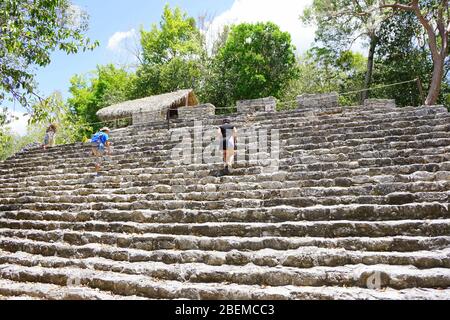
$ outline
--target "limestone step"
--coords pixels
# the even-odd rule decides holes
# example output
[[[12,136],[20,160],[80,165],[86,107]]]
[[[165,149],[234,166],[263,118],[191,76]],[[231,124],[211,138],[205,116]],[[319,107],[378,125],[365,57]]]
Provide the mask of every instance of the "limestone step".
[[[326,156],[322,154],[330,149],[319,148],[309,149],[309,146],[303,147],[297,146],[294,152],[286,152],[280,149],[280,162],[290,164],[295,160],[299,161],[304,158],[307,161],[318,161],[355,160],[367,158],[378,159],[384,154],[388,154],[398,158],[413,156],[416,151],[416,156],[430,156],[438,154],[437,150],[441,150],[443,155],[448,155],[449,151],[450,139],[432,139],[421,142],[402,143],[401,145],[383,144],[375,144],[376,147],[367,148],[372,144],[357,147],[335,146],[342,151],[336,154],[332,152]],[[50,159],[48,164],[44,165],[42,160],[17,165],[6,170],[2,170],[2,176],[7,176],[12,173],[16,173],[24,175],[29,174],[37,169],[47,169],[51,168],[60,169],[92,166],[94,158],[88,154],[84,154],[78,158],[62,159]],[[115,165],[122,165],[127,169],[140,164],[147,166],[157,167],[163,165],[171,167],[177,163],[169,161],[172,155],[171,151],[164,151],[163,154],[140,152],[134,154],[118,155],[113,155],[107,158],[110,160],[107,162]],[[267,156],[267,153],[256,153],[250,158],[248,154],[244,156],[246,160]],[[288,159],[294,157],[292,161]]]
[[[384,124],[370,130],[371,127],[367,125],[353,129],[345,128],[334,128],[320,131],[315,128],[302,128],[302,132],[297,132],[290,128],[280,128],[280,138],[284,140],[294,136],[293,141],[298,140],[305,143],[309,141],[323,142],[325,136],[330,141],[338,141],[343,139],[350,140],[353,138],[367,138],[393,137],[391,138],[413,135],[421,139],[431,132],[448,132],[448,123],[449,119],[442,119],[434,120],[432,124],[428,123],[433,120],[422,119],[417,123],[410,123],[410,127],[402,128],[398,128],[396,123]],[[116,150],[131,148],[145,147],[164,148],[166,149],[175,147],[179,142],[175,141],[170,141],[170,136],[169,132],[156,138],[151,132],[148,137],[144,135],[139,138],[132,138],[128,141],[118,142],[114,143]],[[82,149],[88,151],[91,146],[87,145],[74,144],[55,148],[48,151],[40,150],[38,154],[42,158],[58,157],[62,155],[61,151],[69,152],[69,154],[78,152]],[[26,156],[16,160],[9,160],[8,162],[22,161],[33,155],[33,153],[27,153]],[[390,127],[391,125],[393,129],[385,129]],[[205,141],[208,145],[210,142]]]
[[[79,152],[79,148],[82,147],[78,144],[71,146],[64,146],[64,149],[73,148],[75,152]],[[429,122],[428,124],[427,123],[425,119],[417,120],[422,122],[423,125],[428,125],[428,126],[427,128],[423,128],[426,130],[434,130],[433,126],[430,126]],[[35,151],[35,153],[45,156],[49,154],[49,151],[45,152],[41,150],[39,151]],[[313,128],[307,128],[307,133],[308,131],[311,136],[311,132],[315,131],[311,129]],[[444,125],[449,122],[445,120],[444,120],[440,122],[438,122],[443,124]],[[60,148],[54,149],[56,150],[52,150],[52,153],[56,153]],[[123,144],[127,145],[131,142],[129,141],[125,142],[125,140]],[[156,145],[160,145],[160,141],[157,141]],[[355,123],[355,124],[361,126],[361,124],[356,122]],[[398,128],[398,123],[397,126],[393,126],[392,128]],[[34,153],[28,153],[30,154],[25,154],[27,155],[31,155]],[[87,145],[85,148],[88,149]],[[20,158],[23,159],[23,157]],[[13,161],[13,159],[10,160]],[[419,119],[421,118],[416,118]]]
[[[187,209],[173,210],[135,210],[131,211],[117,210],[89,210],[72,212],[68,211],[38,211],[21,209],[20,211],[8,211],[0,212],[0,218],[12,220],[25,220],[71,222],[86,222],[93,221],[116,222],[159,223],[196,223],[219,222],[259,222],[274,223],[294,221],[336,221],[340,220],[371,221],[392,221],[408,219],[422,219],[426,220],[433,219],[450,218],[448,203],[409,203],[402,205],[362,205],[358,204],[330,206],[314,206],[303,208],[290,207],[285,205],[265,208],[250,208],[246,209],[234,208],[222,210],[191,210]]]
[[[410,266],[394,266],[381,264],[368,266],[360,264],[335,267],[315,267],[304,269],[300,269],[288,267],[263,267],[250,264],[243,266],[212,266],[195,263],[188,263],[179,265],[170,265],[159,263],[113,261],[105,258],[69,259],[54,257],[47,257],[37,256],[31,261],[22,255],[18,257],[9,255],[3,259],[11,262],[3,264],[0,268],[0,277],[17,281],[15,278],[3,276],[9,271],[8,267],[20,265],[28,267],[40,266],[40,277],[32,282],[39,282],[44,281],[56,284],[70,280],[70,276],[79,278],[82,285],[89,285],[89,282],[80,270],[89,271],[89,277],[95,277],[104,272],[112,272],[119,278],[121,274],[139,276],[143,282],[145,278],[151,278],[157,280],[196,283],[230,283],[240,285],[267,286],[277,287],[286,286],[294,286],[298,287],[307,286],[315,287],[328,286],[339,286],[369,288],[373,277],[378,277],[380,288],[387,287],[399,290],[411,288],[425,288],[444,289],[450,287],[450,270],[445,268],[420,269]],[[107,290],[120,295],[137,294],[133,291],[123,292],[102,287],[101,290]],[[51,276],[46,269],[57,273],[58,283]],[[76,266],[77,272],[64,277],[67,272]],[[116,279],[114,287],[119,285]],[[127,280],[127,285],[132,284]]]
[[[399,110],[394,110],[388,114],[382,112],[378,113],[373,110],[366,112],[362,109],[354,109],[358,112],[342,112],[327,114],[318,114],[310,113],[309,115],[301,114],[297,116],[296,112],[280,113],[272,113],[264,115],[262,118],[250,116],[245,119],[237,119],[233,123],[237,126],[247,127],[256,123],[259,127],[272,126],[277,124],[286,125],[290,125],[299,123],[303,128],[309,124],[320,125],[325,125],[331,123],[336,124],[349,121],[356,125],[366,121],[385,121],[390,118],[391,122],[399,118],[401,119],[407,116],[413,117],[418,120],[431,116],[444,117],[448,115],[448,111],[442,108],[419,108],[417,109],[404,109],[403,112]],[[136,134],[138,132],[154,131],[155,129],[150,125],[145,126],[129,127],[117,133],[117,138],[121,138]],[[171,128],[190,127],[194,127],[194,121],[183,121],[171,124]],[[216,128],[217,126],[222,124],[221,121],[202,120],[203,126]]]
[[[83,178],[75,179],[66,176],[64,181],[56,180],[25,181],[5,184],[0,187],[0,194],[2,198],[32,196],[44,197],[55,192],[64,193],[68,192],[73,195],[87,196],[99,193],[111,197],[123,195],[131,196],[142,193],[152,193],[157,192],[165,194],[187,192],[215,192],[219,190],[224,193],[236,191],[271,189],[275,190],[302,188],[310,193],[316,190],[321,193],[351,187],[370,188],[375,195],[384,195],[401,190],[419,191],[422,187],[426,190],[435,191],[448,183],[450,172],[449,162],[442,165],[428,165],[404,167],[391,167],[354,171],[334,170],[313,174],[309,172],[294,172],[288,176],[282,172],[276,175],[262,175],[250,178],[246,176],[230,176],[218,178],[212,176],[183,179],[179,177],[172,179],[165,179],[161,177],[155,177],[147,180],[144,176],[124,176],[118,180],[111,175],[93,179],[92,174],[85,174]],[[449,171],[439,171],[440,167]],[[395,176],[391,176],[391,172],[397,172]]]
[[[294,196],[282,198],[251,198],[247,197],[245,192],[239,192],[240,198],[234,197],[230,197],[222,200],[218,199],[206,199],[207,195],[196,193],[200,196],[194,200],[189,200],[175,199],[169,194],[165,200],[154,200],[152,195],[148,195],[143,199],[136,196],[131,196],[127,202],[112,202],[113,196],[108,195],[90,199],[86,197],[79,197],[78,202],[70,202],[73,199],[67,199],[69,202],[56,198],[55,202],[43,201],[39,198],[27,197],[23,198],[24,203],[20,203],[12,199],[3,199],[0,205],[0,211],[33,210],[39,211],[48,210],[67,210],[71,211],[90,210],[165,210],[169,209],[174,210],[180,209],[205,210],[214,210],[238,208],[246,209],[251,208],[273,207],[285,205],[301,208],[319,205],[324,205],[328,206],[337,205],[360,204],[397,205],[419,202],[431,202],[449,203],[450,191],[434,192],[395,192],[384,195],[372,195],[314,196]],[[274,190],[275,195],[281,191]],[[116,199],[121,198],[116,195]]]
[[[199,184],[199,178],[169,179],[155,179],[148,175],[129,176],[120,171],[107,172],[107,176],[99,177],[92,181],[87,180],[78,186],[74,183],[68,184],[63,188],[57,183],[47,186],[40,183],[45,180],[20,182],[16,184],[17,188],[13,188],[10,183],[0,189],[0,194],[4,199],[13,197],[18,198],[32,196],[38,197],[69,196],[82,196],[107,195],[112,196],[148,194],[196,193],[207,192],[213,193],[220,192],[228,195],[228,192],[256,190],[288,190],[302,188],[301,192],[317,193],[330,192],[342,192],[344,187],[356,191],[364,189],[377,195],[383,195],[394,192],[438,191],[448,184],[450,180],[450,171],[439,171],[435,172],[417,171],[411,174],[404,174],[371,176],[359,174],[351,175],[349,171],[329,172],[328,179],[324,179],[324,173],[318,174],[305,172],[302,177],[297,171],[298,180],[287,180],[287,176],[281,173],[276,176],[262,175],[255,179],[242,180],[243,176],[227,176],[227,181],[221,178],[205,180],[203,184]],[[121,179],[115,179],[115,175],[120,175]],[[341,177],[336,174],[344,175],[348,178]],[[148,181],[156,181],[149,185]],[[144,185],[147,179],[147,186]],[[70,178],[65,176],[65,180]]]
[[[87,195],[74,195],[68,194],[56,195],[51,192],[41,196],[27,195],[20,196],[14,194],[10,197],[0,197],[0,205],[21,205],[25,207],[29,204],[37,203],[48,204],[81,204],[85,207],[97,203],[113,203],[120,208],[132,208],[137,205],[150,209],[154,208],[163,209],[160,201],[166,201],[168,209],[174,205],[178,207],[184,202],[182,208],[197,207],[206,207],[210,206],[209,202],[218,202],[218,208],[223,206],[227,200],[230,205],[238,199],[242,199],[244,203],[254,203],[259,206],[273,207],[272,202],[283,202],[303,207],[317,204],[338,203],[360,203],[401,204],[424,201],[449,201],[450,189],[450,181],[432,182],[385,184],[374,186],[342,187],[321,188],[317,187],[272,189],[268,188],[256,190],[232,190],[222,191],[218,185],[217,191],[194,191],[168,188],[160,186],[154,189],[150,187],[144,192],[127,195],[107,194],[101,191]],[[384,196],[388,199],[380,198]]]
[[[37,284],[13,281],[5,279],[0,279],[0,299],[17,300],[87,300],[140,300],[144,298],[140,297],[134,296],[127,297],[116,295],[85,287],[72,286],[68,287],[61,285],[46,284],[44,283]]]
[[[36,267],[22,267],[6,265],[0,270],[0,274],[3,278],[22,280],[28,279],[37,282],[62,285],[71,277],[77,277],[87,287],[108,291],[110,290],[123,295],[132,294],[144,297],[155,298],[175,299],[180,298],[198,300],[281,300],[316,299],[399,299],[403,300],[442,299],[448,300],[450,295],[448,289],[441,290],[431,289],[407,289],[399,291],[387,288],[386,290],[375,290],[359,288],[325,287],[296,287],[292,286],[280,287],[269,287],[229,284],[195,283],[190,283],[174,281],[156,281],[148,277],[107,272],[98,272],[77,268],[67,268],[63,270],[57,270],[49,268],[40,269]]]
[[[206,223],[186,224],[182,223],[164,224],[125,222],[106,222],[100,221],[78,222],[66,222],[0,219],[0,228],[12,229],[52,231],[57,230],[65,230],[118,233],[142,235],[148,233],[214,237],[234,236],[241,237],[324,237],[328,238],[337,237],[371,237],[404,236],[422,236],[437,237],[450,235],[450,219],[411,220],[391,221],[350,221],[344,220],[330,221],[266,223]]]
[[[410,127],[399,128],[393,123],[374,126],[367,125],[353,128],[348,128],[334,127],[320,130],[316,127],[306,128],[302,126],[298,130],[292,125],[287,127],[285,126],[279,127],[275,124],[270,127],[263,129],[267,130],[269,135],[273,129],[277,129],[281,140],[296,141],[303,143],[334,141],[356,139],[364,139],[384,137],[398,137],[412,135],[417,136],[419,140],[424,135],[431,132],[448,132],[449,128],[448,119],[425,120],[421,119],[413,123],[409,122]],[[131,149],[138,147],[152,147],[161,146],[161,142],[165,142],[168,147],[172,148],[177,145],[180,141],[165,141],[171,139],[171,132],[159,136],[149,133],[148,136],[144,133],[140,133],[138,138],[121,141],[117,141],[112,138],[116,150],[126,150],[129,146],[133,146]],[[257,133],[256,132],[240,132],[241,141],[257,138]],[[211,143],[210,139],[203,141],[203,147]],[[187,131],[191,136],[195,129],[191,128],[191,132]],[[254,130],[259,130],[255,127]]]
[[[384,108],[356,108],[230,116],[240,131],[279,129],[280,157],[275,172],[263,162],[239,162],[228,177],[218,175],[222,163],[185,165],[171,158],[171,153],[180,149],[179,141],[171,141],[171,133],[180,128],[191,131],[216,129],[223,117],[207,118],[202,124],[181,120],[128,127],[111,133],[115,154],[105,161],[101,177],[93,177],[93,158],[89,156],[90,145],[75,144],[20,154],[0,164],[0,298],[39,299],[43,298],[118,299],[138,297],[164,299],[212,299],[387,298],[423,299],[449,296],[450,280],[450,124],[450,113],[442,107],[404,109]],[[80,293],[73,294],[68,282],[76,282]],[[206,139],[201,146],[194,146],[191,150],[200,151],[209,143]],[[380,290],[372,290],[373,280],[379,284]]]
[[[384,265],[413,266],[420,269],[443,268],[450,268],[450,249],[435,251],[403,252],[366,252],[341,249],[326,249],[315,247],[300,248],[295,250],[280,251],[271,249],[265,249],[257,251],[239,251],[221,252],[201,250],[187,250],[183,251],[163,250],[148,251],[115,247],[97,243],[92,243],[88,245],[78,246],[59,241],[55,243],[49,243],[45,241],[25,240],[18,240],[6,237],[3,232],[0,241],[0,247],[3,251],[13,253],[22,252],[50,257],[60,257],[70,259],[86,259],[99,257],[113,261],[138,262],[148,262],[163,263],[169,265],[180,265],[192,263],[197,263],[212,266],[245,266],[249,264],[264,267],[289,267],[301,269],[324,266],[329,267],[337,267],[345,265],[355,265],[360,264],[369,265],[386,264]],[[0,257],[0,263],[11,263],[8,257]]]
[[[349,152],[348,155],[343,154],[331,154],[327,156],[315,156],[314,151],[308,150],[298,151],[298,155],[293,158],[289,158],[282,153],[280,159],[280,164],[282,167],[286,165],[294,165],[303,161],[307,164],[312,162],[320,164],[327,164],[336,161],[345,165],[357,166],[372,165],[378,162],[382,164],[389,165],[388,157],[382,158],[383,153],[384,154],[393,156],[391,162],[399,163],[416,161],[420,163],[424,162],[445,161],[449,156],[448,145],[434,147],[443,152],[439,154],[429,146],[445,144],[440,139],[432,141],[427,141],[419,145],[415,142],[397,148],[390,147],[387,145],[380,149],[367,153],[363,151]],[[181,161],[171,161],[169,153],[163,157],[155,156],[150,157],[141,154],[139,159],[134,156],[127,158],[129,159],[111,157],[110,160],[105,162],[105,165],[113,168],[118,167],[124,169],[132,169],[142,165],[142,169],[166,168],[168,169],[181,165]],[[34,167],[30,164],[24,167],[15,167],[7,172],[3,172],[5,177],[12,173],[13,178],[15,175],[24,177],[33,172],[35,167],[48,170],[53,167],[56,170],[65,170],[80,171],[81,169],[92,167],[94,158],[90,157],[86,157],[78,159],[71,159],[63,163],[51,162],[48,167],[42,166],[42,162],[34,163]],[[187,166],[187,168],[201,170],[215,168],[220,162],[216,164],[200,164]],[[238,160],[238,166],[244,167],[250,165],[245,162],[241,164]]]
[[[418,163],[425,162],[444,161],[450,159],[450,146],[433,148],[417,149],[394,149],[386,146],[387,149],[376,151],[351,151],[351,148],[341,149],[339,153],[328,152],[325,155],[323,151],[318,152],[301,150],[294,152],[289,156],[285,155],[281,152],[279,164],[282,169],[288,168],[294,165],[305,164],[325,164],[329,162],[338,163],[339,165],[352,167],[377,164],[377,163],[396,164]],[[47,165],[43,165],[41,161],[33,166],[25,167],[15,167],[3,172],[1,181],[13,178],[30,177],[43,175],[80,172],[84,172],[93,165],[91,156],[83,159],[70,159],[64,163],[51,162]],[[123,157],[116,156],[106,162],[107,166],[117,169],[125,170],[137,168],[143,173],[160,172],[189,172],[200,170],[209,169],[214,166],[220,166],[220,162],[208,164],[188,165],[176,168],[172,166],[155,167],[158,163],[148,158],[144,160],[146,153],[140,153],[141,157],[131,158],[127,159]],[[252,163],[241,162],[239,158],[235,168],[247,168]],[[257,159],[258,156],[265,157],[266,153],[257,153],[250,158],[246,156],[247,161],[251,159]]]
[[[315,247],[325,249],[342,249],[354,251],[393,252],[404,252],[423,251],[444,250],[449,248],[450,236],[432,237],[423,237],[419,236],[413,237],[402,236],[369,238],[369,237],[327,238],[313,237],[221,237],[206,237],[162,234],[146,234],[142,235],[98,232],[94,232],[63,230],[48,231],[32,230],[0,229],[2,235],[18,238],[53,243],[61,241],[80,246],[88,245],[94,243],[108,245],[120,249],[132,249],[148,251],[161,250],[173,250],[177,251],[194,250],[229,252],[234,250],[241,251],[255,251],[269,249],[282,251],[302,249],[309,247]]]
[[[350,161],[339,161],[340,156],[327,156],[321,157],[307,156],[280,162],[280,170],[283,171],[289,170],[290,172],[299,171],[308,171],[311,176],[319,172],[340,169],[350,169],[415,165],[424,165],[428,164],[432,165],[450,162],[450,153],[435,154],[432,150],[429,155],[411,156],[402,152],[400,157],[382,158],[362,158],[358,160]],[[221,163],[213,164],[207,164],[191,165],[175,167],[159,167],[146,168],[139,159],[138,161],[130,161],[123,164],[116,164],[112,162],[105,162],[104,167],[105,171],[111,171],[111,175],[120,174],[121,178],[130,173],[134,173],[137,175],[145,174],[144,177],[149,179],[174,178],[180,177],[185,178],[192,176],[203,177],[211,175],[221,167]],[[13,169],[12,174],[3,175],[0,181],[2,187],[7,187],[11,182],[11,178],[24,179],[28,182],[45,180],[43,181],[65,180],[77,178],[84,174],[92,172],[93,168],[93,163],[87,163],[82,166],[79,164],[68,164],[58,169],[43,169],[36,172],[23,171],[18,168]],[[237,163],[233,171],[232,175],[245,175],[259,173],[267,167],[270,163],[253,164],[241,163]],[[149,176],[153,173],[158,176]],[[419,154],[419,150],[415,150]]]
[[[34,181],[23,179],[13,183],[10,181],[0,184],[0,193],[23,192],[29,188],[33,191],[46,190],[61,190],[61,186],[64,185],[64,190],[88,189],[82,194],[89,194],[96,189],[104,190],[107,194],[109,189],[129,189],[125,194],[133,193],[137,190],[149,192],[148,187],[171,186],[179,193],[181,187],[204,186],[208,188],[199,191],[212,191],[210,185],[220,184],[221,190],[241,190],[241,185],[249,183],[267,185],[278,188],[283,188],[282,183],[287,183],[287,187],[331,187],[338,186],[343,187],[355,185],[395,183],[396,182],[449,181],[450,161],[437,164],[422,164],[399,166],[362,168],[325,170],[321,171],[292,171],[288,174],[284,172],[273,174],[261,174],[254,176],[233,175],[231,176],[215,177],[211,175],[211,171],[198,171],[190,170],[192,165],[185,168],[171,169],[162,168],[142,169],[113,170],[104,173],[103,177],[94,179],[91,173],[66,174],[63,181],[50,178],[39,178]],[[188,171],[188,175],[176,173]]]

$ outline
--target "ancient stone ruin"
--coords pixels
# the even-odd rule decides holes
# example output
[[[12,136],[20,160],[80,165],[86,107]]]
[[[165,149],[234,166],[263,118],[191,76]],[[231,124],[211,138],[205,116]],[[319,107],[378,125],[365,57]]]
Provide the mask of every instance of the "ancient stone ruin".
[[[199,105],[192,107],[182,107],[178,109],[179,118],[182,119],[202,119],[214,116],[215,114],[215,106],[211,104],[201,104],[203,105]]]
[[[277,170],[267,173],[264,162],[251,162],[244,156],[227,176],[214,174],[222,163],[196,163],[184,165],[170,155],[179,142],[170,139],[175,129],[186,129],[194,135],[193,114],[180,109],[181,119],[174,120],[170,128],[161,120],[112,132],[115,154],[104,161],[104,175],[95,179],[88,145],[78,144],[59,146],[49,150],[31,150],[0,163],[0,298],[59,299],[416,299],[449,299],[450,295],[450,115],[445,107],[396,108],[393,104],[367,102],[365,106],[351,108],[339,107],[335,94],[312,99],[299,97],[299,110],[275,113],[272,100],[238,104],[239,113],[229,117],[241,134],[238,144],[246,144],[258,154],[266,153],[255,140],[263,132],[278,132],[280,152]],[[199,108],[207,112],[200,130],[215,130],[223,118],[212,114],[211,106]],[[195,150],[206,148],[210,141],[203,140]]]
[[[308,94],[302,95],[297,97],[298,105],[300,110],[315,110],[322,109],[337,108],[339,105],[338,94],[333,92],[334,93],[322,94]]]
[[[273,97],[268,97],[266,98],[257,99],[249,100],[242,100],[237,102],[237,112],[241,114],[251,114],[259,112],[275,112],[276,110],[276,99]]]

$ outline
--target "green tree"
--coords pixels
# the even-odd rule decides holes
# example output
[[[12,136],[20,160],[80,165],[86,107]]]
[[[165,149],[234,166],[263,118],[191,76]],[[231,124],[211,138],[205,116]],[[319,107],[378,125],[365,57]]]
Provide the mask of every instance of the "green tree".
[[[211,64],[212,70],[206,80],[206,92],[205,96],[219,108],[232,108],[237,100],[258,98],[270,96],[280,98],[283,90],[292,78],[297,76],[295,49],[291,42],[291,37],[289,33],[281,31],[277,25],[269,22],[265,23],[250,24],[244,23],[232,27],[224,45],[218,51]]]
[[[38,97],[32,68],[36,66],[44,67],[50,63],[50,54],[57,49],[67,53],[76,53],[80,50],[93,49],[98,43],[92,43],[84,34],[88,27],[88,16],[68,0],[1,0],[0,6],[0,102],[6,98],[17,101],[27,108],[32,105],[32,97]]]
[[[448,0],[423,0],[401,1],[381,0],[380,8],[388,13],[401,14],[405,12],[412,12],[417,18],[426,34],[425,37],[430,51],[433,64],[432,76],[425,104],[430,105],[436,104],[439,98],[445,73],[446,63],[448,59],[450,35],[450,9]]]
[[[378,33],[381,22],[387,17],[380,13],[378,5],[378,0],[314,0],[311,6],[304,10],[302,18],[304,22],[317,24],[316,41],[322,44],[328,48],[334,48],[337,52],[350,50],[352,45],[355,41],[360,40],[367,44],[369,48],[364,85],[365,89],[370,88],[372,81],[374,62],[377,45],[379,44]],[[361,102],[368,98],[368,91],[364,91],[361,96]]]
[[[37,141],[41,141],[49,124],[55,124],[57,127],[57,131],[55,143],[56,145],[74,143],[83,139],[82,133],[89,131],[92,128],[76,115],[72,113],[70,107],[59,92],[54,92],[54,93],[34,106],[33,107],[33,113],[29,121],[29,134],[35,137]]]
[[[366,58],[359,53],[348,51],[337,53],[333,50],[322,48],[313,47],[304,54],[298,60],[299,77],[291,81],[284,91],[282,99],[284,102],[280,103],[280,109],[289,109],[297,107],[296,98],[300,94],[323,93],[336,92],[343,93],[360,89],[364,82],[365,69],[366,65]],[[358,104],[359,98],[356,94],[341,96],[341,105],[353,105]]]
[[[13,138],[11,133],[9,129],[5,125],[9,123],[10,122],[8,113],[6,108],[1,108],[0,111],[0,161],[5,159],[9,156]]]
[[[81,128],[91,128],[88,130],[82,129],[81,136],[88,135],[102,126],[96,114],[98,110],[111,105],[128,100],[132,92],[131,87],[134,79],[134,75],[121,68],[118,68],[111,64],[103,66],[98,66],[96,71],[87,76],[75,75],[71,80],[71,84],[69,91],[71,95],[68,100],[68,104],[74,116],[78,120],[86,125]]]
[[[380,40],[377,53],[376,66],[374,73],[374,84],[381,84],[397,83],[420,78],[426,89],[431,80],[431,76],[433,71],[433,63],[429,49],[424,40],[422,34],[422,26],[413,13],[409,12],[403,12],[384,22],[380,28],[379,37]],[[397,104],[402,106],[413,105],[420,105],[424,103],[423,98],[420,94],[416,83],[409,83],[398,86],[385,88],[371,92],[371,96],[379,98],[392,98],[396,99]],[[444,102],[444,97],[446,84],[443,91],[440,96],[439,101]],[[448,64],[445,69],[447,73],[449,68]]]
[[[137,98],[173,91],[180,89],[192,88],[196,89],[200,88],[204,62],[206,55],[204,48],[204,43],[202,34],[196,26],[195,19],[189,16],[178,8],[172,9],[167,5],[164,10],[159,27],[154,23],[150,31],[141,30],[142,59],[142,64],[138,69],[134,83],[132,97]]]

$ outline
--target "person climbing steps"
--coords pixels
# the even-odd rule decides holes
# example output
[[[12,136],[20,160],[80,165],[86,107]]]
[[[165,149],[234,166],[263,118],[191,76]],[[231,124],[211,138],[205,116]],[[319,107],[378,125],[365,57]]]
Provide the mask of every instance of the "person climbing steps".
[[[218,135],[220,139],[221,148],[223,151],[224,174],[230,174],[230,169],[232,168],[234,160],[235,152],[237,141],[237,130],[235,126],[231,124],[230,119],[225,119],[222,126],[219,127],[218,131]]]
[[[94,157],[96,157],[95,169],[98,177],[100,173],[102,161],[105,154],[111,155],[111,143],[109,139],[110,129],[104,126],[100,131],[93,135],[91,139],[92,153]]]

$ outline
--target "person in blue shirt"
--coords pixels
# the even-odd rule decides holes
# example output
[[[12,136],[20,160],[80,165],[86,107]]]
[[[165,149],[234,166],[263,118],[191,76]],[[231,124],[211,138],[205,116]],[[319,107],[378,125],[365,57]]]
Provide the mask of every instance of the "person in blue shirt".
[[[101,169],[101,162],[103,157],[105,153],[109,155],[111,154],[111,144],[109,139],[110,129],[104,126],[100,131],[93,135],[91,139],[92,153],[97,159],[95,166],[97,174],[98,176]]]

